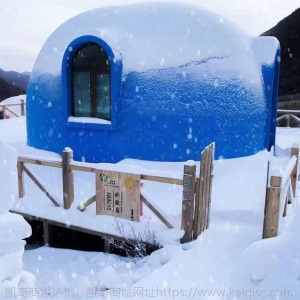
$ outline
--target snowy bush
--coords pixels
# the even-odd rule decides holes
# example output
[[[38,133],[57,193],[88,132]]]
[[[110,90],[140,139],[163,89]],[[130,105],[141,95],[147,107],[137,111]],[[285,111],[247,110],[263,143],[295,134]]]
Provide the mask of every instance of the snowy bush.
[[[109,240],[109,241],[113,247],[121,251],[121,252],[125,252],[126,256],[136,259],[144,257],[148,255],[157,249],[162,248],[156,236],[155,232],[151,231],[148,222],[144,229],[140,231],[136,230],[131,222],[124,223],[116,219],[115,223],[116,229],[122,239],[122,241],[113,240]]]

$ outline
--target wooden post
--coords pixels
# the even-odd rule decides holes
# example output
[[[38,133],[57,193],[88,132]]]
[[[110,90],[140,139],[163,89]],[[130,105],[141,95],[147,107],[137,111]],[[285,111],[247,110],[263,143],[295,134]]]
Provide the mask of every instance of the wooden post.
[[[21,116],[25,116],[25,108],[24,101],[25,100],[21,99]]]
[[[44,245],[49,245],[49,224],[45,222],[43,224],[43,235]]]
[[[182,214],[181,228],[185,231],[184,235],[179,242],[184,243],[192,241],[193,233],[193,225],[194,205],[195,191],[196,165],[184,165],[183,188]]]
[[[106,253],[110,253],[111,251],[111,243],[113,243],[113,239],[108,240],[107,238],[103,238],[104,248],[104,252]]]
[[[6,107],[4,106],[2,108],[3,114],[3,118],[5,121],[6,117]]]
[[[267,193],[266,198],[265,211],[263,231],[263,239],[277,236],[278,234],[279,224],[279,220],[280,204],[280,199],[281,187],[282,177],[276,176],[271,176],[270,182],[270,186],[267,187]]]
[[[70,167],[70,163],[73,159],[73,152],[74,151],[69,148],[65,148],[62,153],[62,167],[63,187],[63,195],[64,207],[65,209],[69,209],[74,200],[74,182],[72,169]]]
[[[296,163],[290,176],[291,180],[292,187],[292,191],[293,193],[292,198],[295,197],[296,193],[297,176],[298,166],[298,164],[299,148],[298,144],[293,144],[291,150],[291,157],[295,155],[297,159]]]
[[[23,198],[23,197],[25,193],[24,186],[23,167],[23,163],[19,161],[17,163],[18,182],[19,196],[19,198]]]
[[[288,114],[287,121],[287,127],[290,127],[290,121],[291,117],[290,119],[290,114]]]

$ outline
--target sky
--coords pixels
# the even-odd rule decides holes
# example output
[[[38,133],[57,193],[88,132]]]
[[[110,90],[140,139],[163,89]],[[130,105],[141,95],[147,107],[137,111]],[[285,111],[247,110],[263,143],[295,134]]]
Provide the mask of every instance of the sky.
[[[82,12],[95,8],[106,6],[117,5],[129,3],[146,2],[143,0],[25,0],[0,0],[0,68],[8,71],[11,70],[23,72],[32,70],[35,60],[45,41],[56,28],[70,18]],[[300,0],[195,0],[187,0],[183,2],[193,3],[218,13],[237,24],[247,32],[252,35],[258,35],[273,27],[281,20],[300,7]],[[157,2],[157,0],[147,0],[147,2]]]

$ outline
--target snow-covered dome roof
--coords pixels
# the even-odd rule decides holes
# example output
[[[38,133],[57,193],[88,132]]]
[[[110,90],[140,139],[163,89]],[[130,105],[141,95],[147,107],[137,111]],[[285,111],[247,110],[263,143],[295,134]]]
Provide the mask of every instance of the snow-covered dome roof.
[[[44,63],[39,64],[39,58],[35,67],[51,73],[59,73],[61,66],[61,59],[71,41],[75,40],[79,36],[89,35],[99,37],[110,46],[116,57],[122,56],[123,70],[124,74],[131,71],[143,71],[155,68],[165,68],[183,65],[192,61],[201,61],[216,57],[226,57],[250,51],[251,40],[247,34],[238,27],[220,16],[194,5],[166,2],[168,3],[147,3],[113,7],[108,7],[91,10],[74,17],[63,24],[53,33],[45,44],[39,56]],[[48,63],[44,64],[46,56]]]
[[[83,157],[86,161],[105,161],[116,162],[127,157],[154,160],[176,161],[199,158],[199,151],[213,141],[217,144],[216,157],[233,157],[250,155],[274,144],[279,65],[279,47],[277,39],[262,37],[251,37],[237,26],[217,15],[194,5],[183,3],[165,2],[167,3],[144,3],[95,9],[76,16],[61,25],[49,38],[44,45],[37,59],[28,85],[27,112],[28,144],[35,147],[54,151],[60,153],[62,148],[68,146],[74,149],[76,159]],[[105,51],[110,60],[111,74],[110,96],[111,104],[111,117],[110,124],[98,124],[94,118],[73,121],[72,107],[74,100],[72,93],[72,67],[70,63],[80,48],[89,43],[99,44]]]

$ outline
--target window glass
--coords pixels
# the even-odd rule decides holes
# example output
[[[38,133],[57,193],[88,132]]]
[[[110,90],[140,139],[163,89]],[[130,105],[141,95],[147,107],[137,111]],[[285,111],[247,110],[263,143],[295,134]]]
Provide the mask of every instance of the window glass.
[[[73,115],[77,117],[90,117],[99,118],[111,121],[111,98],[110,75],[110,65],[108,56],[104,49],[97,44],[89,43],[80,48],[75,54],[72,60],[72,87]]]
[[[108,120],[110,120],[110,113],[111,115],[110,108],[110,81],[109,74],[97,74],[96,78],[97,84],[96,83],[97,88],[96,92],[97,104],[97,117]]]
[[[90,86],[90,73],[88,72],[73,72],[73,93],[74,111],[74,115],[80,117],[90,117],[91,115],[91,107]]]

